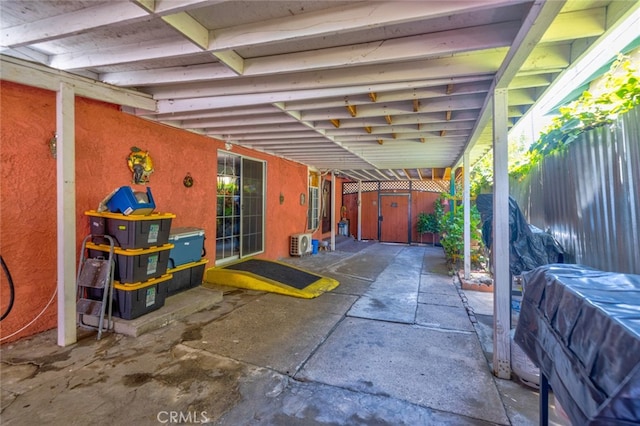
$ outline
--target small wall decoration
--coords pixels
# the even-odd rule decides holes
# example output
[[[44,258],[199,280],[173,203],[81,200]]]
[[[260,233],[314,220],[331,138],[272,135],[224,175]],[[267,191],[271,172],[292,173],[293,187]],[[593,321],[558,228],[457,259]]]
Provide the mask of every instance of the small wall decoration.
[[[144,151],[137,147],[133,146],[129,155],[127,158],[128,165],[130,170],[133,174],[133,178],[132,182],[136,184],[147,184],[149,181],[149,177],[154,170],[153,166],[153,162],[148,152],[149,151]]]
[[[55,160],[57,157],[57,136],[54,132],[53,136],[48,142],[49,148],[52,156]]]
[[[183,185],[188,188],[192,187],[194,182],[192,176],[189,174],[191,173],[187,173],[183,180]]]

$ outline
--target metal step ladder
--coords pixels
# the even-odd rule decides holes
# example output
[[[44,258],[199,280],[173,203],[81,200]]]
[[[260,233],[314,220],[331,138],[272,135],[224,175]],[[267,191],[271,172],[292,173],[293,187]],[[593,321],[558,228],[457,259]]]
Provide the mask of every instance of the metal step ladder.
[[[76,283],[76,296],[77,324],[82,327],[98,330],[97,339],[99,340],[103,331],[109,330],[112,326],[113,277],[115,264],[114,255],[115,242],[113,238],[107,235],[101,236],[90,234],[83,239]],[[89,257],[86,245],[87,241],[96,237],[100,237],[109,241],[110,249],[106,259],[103,251],[99,257]],[[85,322],[84,315],[98,317],[98,325],[89,324]],[[105,326],[105,313],[107,317],[107,321]]]

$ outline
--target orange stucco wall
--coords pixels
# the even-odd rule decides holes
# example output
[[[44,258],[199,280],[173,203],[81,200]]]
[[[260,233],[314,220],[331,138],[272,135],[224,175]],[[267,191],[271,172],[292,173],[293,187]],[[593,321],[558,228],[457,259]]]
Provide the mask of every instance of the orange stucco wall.
[[[10,270],[16,289],[14,309],[0,325],[0,342],[6,343],[56,326],[56,300],[24,331],[16,333],[43,310],[54,293],[56,286],[56,161],[50,153],[48,143],[56,128],[56,94],[52,92],[7,82],[0,82],[1,164],[0,251]],[[206,137],[159,124],[121,112],[119,106],[76,97],[76,242],[79,251],[82,239],[90,230],[84,211],[96,208],[104,197],[119,186],[130,185],[137,190],[144,190],[144,186],[133,185],[126,160],[133,145],[150,152],[155,168],[149,183],[156,205],[156,211],[176,214],[172,226],[193,226],[205,229],[207,257],[212,267],[215,257],[215,220],[217,151],[224,148],[224,143]],[[298,163],[233,145],[231,152],[266,161],[267,183],[265,251],[260,257],[274,259],[289,256],[289,235],[306,231],[307,204],[300,204],[300,193],[307,194],[307,167]],[[0,307],[3,312],[8,302],[8,286],[3,273],[0,284]],[[188,172],[194,178],[194,185],[187,189],[182,182]],[[280,204],[280,194],[284,195],[284,202]],[[316,233],[313,238],[326,237]],[[337,201],[337,219],[340,206]]]

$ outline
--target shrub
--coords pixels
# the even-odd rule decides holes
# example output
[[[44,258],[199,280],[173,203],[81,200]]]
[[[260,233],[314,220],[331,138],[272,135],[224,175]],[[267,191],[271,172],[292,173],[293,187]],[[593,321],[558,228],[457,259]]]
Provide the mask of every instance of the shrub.
[[[441,232],[440,242],[444,250],[448,262],[451,268],[455,270],[459,267],[459,262],[463,260],[464,250],[464,207],[455,202],[453,211],[442,213],[439,219],[439,224]],[[471,261],[473,266],[479,266],[483,259],[483,247],[481,235],[481,216],[475,205],[472,205],[470,210],[471,250]],[[444,194],[438,200],[445,198],[452,198]]]

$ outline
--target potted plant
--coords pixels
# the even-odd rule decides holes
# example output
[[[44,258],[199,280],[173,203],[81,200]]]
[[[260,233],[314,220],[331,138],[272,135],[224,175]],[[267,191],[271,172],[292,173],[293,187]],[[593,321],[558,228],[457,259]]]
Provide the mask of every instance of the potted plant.
[[[418,216],[417,226],[417,230],[421,237],[421,243],[422,241],[422,234],[428,233],[432,234],[432,242],[434,246],[436,242],[436,237],[440,231],[440,226],[438,216],[434,213],[427,213],[421,212]]]
[[[454,205],[454,210],[442,214],[439,221],[441,235],[440,242],[445,252],[445,256],[453,272],[458,269],[459,263],[462,259],[464,246],[464,212],[462,206]],[[470,209],[471,253],[471,259],[472,265],[481,263],[482,259],[481,218],[479,212],[474,204]]]

